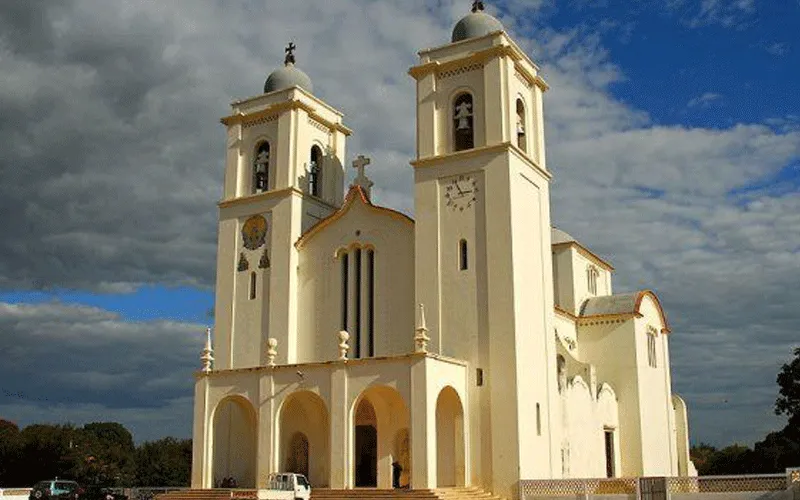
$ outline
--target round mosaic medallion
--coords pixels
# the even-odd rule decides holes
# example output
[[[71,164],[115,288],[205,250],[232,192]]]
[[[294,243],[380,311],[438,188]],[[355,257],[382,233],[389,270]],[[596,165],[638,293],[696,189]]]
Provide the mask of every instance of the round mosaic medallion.
[[[255,250],[264,245],[267,231],[267,221],[262,215],[254,215],[247,219],[242,228],[242,235],[245,248],[249,250]]]

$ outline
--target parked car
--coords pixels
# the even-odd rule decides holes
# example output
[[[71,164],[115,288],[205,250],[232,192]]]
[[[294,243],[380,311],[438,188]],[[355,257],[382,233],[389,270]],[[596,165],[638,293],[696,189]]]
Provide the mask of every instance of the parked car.
[[[309,500],[311,495],[311,485],[303,474],[290,473],[274,473],[269,476],[268,489],[259,491],[259,500]]]
[[[84,492],[77,482],[68,480],[55,479],[38,482],[34,485],[29,495],[29,500],[78,500],[82,496]]]

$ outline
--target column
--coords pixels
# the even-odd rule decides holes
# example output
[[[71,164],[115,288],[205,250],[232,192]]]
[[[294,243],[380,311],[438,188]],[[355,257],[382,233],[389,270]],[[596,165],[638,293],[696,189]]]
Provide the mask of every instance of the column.
[[[329,487],[333,489],[352,488],[353,469],[352,460],[353,453],[352,432],[352,423],[349,415],[348,386],[348,375],[346,362],[339,362],[331,371],[330,425],[331,438],[330,443],[329,471],[330,471]]]

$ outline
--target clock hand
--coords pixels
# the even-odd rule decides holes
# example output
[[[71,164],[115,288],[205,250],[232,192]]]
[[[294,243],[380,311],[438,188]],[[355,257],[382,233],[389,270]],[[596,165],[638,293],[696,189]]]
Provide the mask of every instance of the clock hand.
[[[463,196],[464,194],[464,193],[458,184],[456,182],[456,187],[459,192],[459,194]]]

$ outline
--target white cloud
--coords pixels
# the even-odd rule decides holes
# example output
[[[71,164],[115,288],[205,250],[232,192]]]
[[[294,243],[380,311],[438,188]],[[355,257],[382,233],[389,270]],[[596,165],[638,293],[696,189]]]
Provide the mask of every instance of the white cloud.
[[[414,153],[414,84],[406,72],[418,49],[447,42],[453,22],[468,9],[462,2],[334,0],[324,5],[310,1],[260,3],[168,2],[113,3],[84,0],[72,3],[0,6],[0,145],[6,153],[0,161],[0,212],[6,214],[6,236],[0,243],[0,283],[7,287],[48,286],[127,290],[139,283],[189,283],[209,287],[214,278],[216,200],[220,194],[224,139],[218,120],[231,100],[258,94],[267,74],[281,63],[285,42],[295,40],[299,66],[311,75],[318,95],[345,113],[345,123],[356,131],[348,144],[348,156],[370,154],[376,201],[409,212],[413,209],[411,159]],[[592,28],[555,29],[539,25],[538,9],[553,7],[551,2],[515,2],[499,15],[523,48],[539,62],[552,89],[546,96],[548,156],[553,175],[553,220],[616,264],[616,289],[655,288],[663,300],[675,330],[672,339],[675,384],[687,397],[695,437],[723,444],[729,440],[753,440],[781,422],[767,415],[774,396],[774,374],[796,340],[800,240],[800,202],[794,193],[746,189],[773,177],[800,154],[800,133],[789,117],[776,117],[768,124],[740,124],[721,130],[654,125],[646,112],[614,99],[609,86],[626,78]],[[143,374],[129,407],[104,395],[74,394],[73,403],[51,399],[42,387],[59,381],[28,374],[26,397],[14,406],[21,415],[34,415],[41,404],[56,405],[65,418],[100,408],[113,417],[143,406],[142,418],[163,419],[164,412],[189,420],[172,402],[188,395],[202,327],[175,323],[129,324],[104,310],[49,304],[36,309],[0,305],[0,333],[32,341],[7,344],[15,367],[30,356],[55,356],[66,350],[78,357],[81,370],[63,367],[58,371],[103,389],[122,382],[130,372],[95,359],[126,355],[124,364],[141,368]],[[694,24],[715,23],[732,26],[752,14],[756,2],[704,1],[699,10],[682,0],[673,0],[672,7]],[[720,397],[736,404],[736,411],[720,410]],[[154,362],[171,363],[179,369],[154,371]],[[44,393],[50,402],[30,402]],[[145,406],[159,400],[161,409]]]
[[[711,92],[707,92],[699,96],[691,99],[687,104],[687,108],[694,108],[698,107],[705,108],[710,107],[714,103],[718,102],[724,97],[720,94]]]

